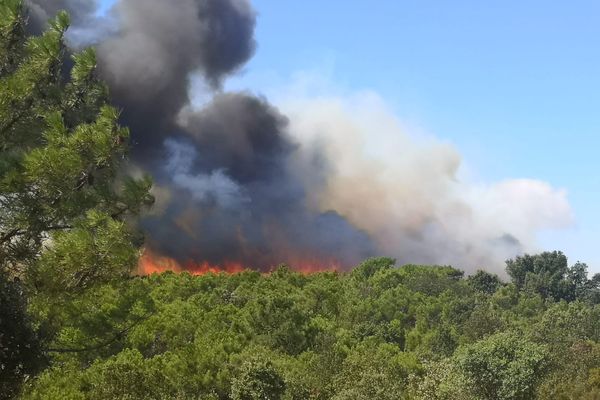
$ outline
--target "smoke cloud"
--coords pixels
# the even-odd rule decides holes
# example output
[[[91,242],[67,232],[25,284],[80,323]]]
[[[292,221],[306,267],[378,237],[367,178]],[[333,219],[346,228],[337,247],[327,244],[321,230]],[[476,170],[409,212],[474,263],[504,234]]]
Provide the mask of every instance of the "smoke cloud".
[[[29,22],[28,29],[35,34],[40,34],[45,28],[48,21],[53,18],[60,10],[66,10],[70,12],[71,27],[67,33],[67,38],[71,46],[76,47],[97,41],[103,36],[110,32],[110,27],[106,18],[100,17],[97,13],[99,0],[25,0],[25,3],[29,10]]]
[[[198,156],[196,151],[191,147],[175,141],[167,140],[165,144],[170,153],[168,162],[166,166],[166,170],[172,178],[173,184],[182,189],[187,189],[195,200],[203,203],[211,201],[224,208],[228,208],[232,209],[241,206],[241,204],[249,201],[248,197],[243,195],[243,189],[225,174],[224,169],[216,169],[209,173],[200,173],[196,175],[192,174],[193,162]]]
[[[72,22],[76,26],[86,22],[92,21],[97,7],[97,1],[93,0],[28,0],[27,5],[29,8],[31,19],[37,27],[41,27],[44,23],[55,16],[60,10],[69,10]]]
[[[507,180],[491,184],[468,183],[460,179],[461,156],[454,147],[435,138],[419,138],[408,133],[376,94],[366,93],[342,97],[321,95],[313,98],[294,91],[281,103],[291,122],[290,131],[302,146],[297,168],[306,178],[322,175],[322,167],[313,163],[314,151],[321,153],[330,164],[322,182],[309,181],[313,188],[310,192],[311,203],[318,209],[335,209],[354,225],[368,232],[383,253],[394,256],[402,263],[453,264],[470,270],[485,267],[501,272],[504,260],[524,252],[537,251],[536,234],[544,229],[564,228],[572,223],[573,217],[565,191],[555,189],[544,182],[526,179]]]
[[[187,111],[179,118],[179,125],[186,134],[167,141],[167,147],[171,150],[166,165],[166,182],[171,192],[169,205],[162,214],[147,219],[144,223],[151,235],[152,247],[172,257],[208,260],[213,263],[236,261],[259,267],[269,267],[284,262],[315,265],[334,262],[343,265],[350,265],[374,253],[375,249],[367,235],[350,224],[336,212],[330,210],[316,211],[308,207],[306,187],[293,169],[292,158],[299,150],[298,146],[287,133],[288,120],[265,100],[246,93],[217,94],[212,102],[197,112]],[[185,243],[178,238],[185,234],[191,242]]]
[[[126,110],[123,115],[124,123],[131,127],[135,149],[134,156],[137,162],[156,173],[156,162],[165,158],[164,139],[172,135],[187,135],[176,123],[177,116],[190,102],[188,90],[192,74],[201,74],[210,86],[217,88],[224,77],[236,71],[253,54],[255,46],[253,35],[255,20],[254,12],[246,0],[180,0],[175,3],[162,0],[121,0],[112,11],[119,28],[117,33],[98,45],[101,70],[110,87],[116,104]]]
[[[192,260],[221,264],[233,262],[264,269],[284,262],[296,267],[348,267],[371,255],[394,255],[402,263],[453,264],[467,269],[499,266],[507,258],[535,247],[535,235],[540,229],[561,227],[569,223],[572,217],[565,193],[535,180],[511,180],[489,185],[462,183],[458,177],[462,158],[453,146],[435,139],[418,141],[406,133],[382,101],[373,94],[345,97],[293,96],[278,102],[279,108],[250,92],[222,92],[222,82],[240,70],[254,52],[255,11],[247,0],[119,0],[108,14],[113,26],[87,40],[97,46],[101,76],[108,82],[114,103],[123,108],[122,121],[132,129],[132,161],[155,177],[158,205],[141,223],[152,251],[181,261]],[[35,26],[62,7],[71,11],[77,26],[97,19],[94,1],[29,0]],[[190,81],[199,77],[204,81],[208,102],[199,109],[192,107]]]

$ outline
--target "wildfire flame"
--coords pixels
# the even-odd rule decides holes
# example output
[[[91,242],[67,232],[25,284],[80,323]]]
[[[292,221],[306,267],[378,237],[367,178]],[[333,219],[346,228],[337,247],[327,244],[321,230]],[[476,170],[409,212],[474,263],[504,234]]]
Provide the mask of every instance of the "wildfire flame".
[[[240,263],[234,262],[227,262],[220,265],[214,265],[208,262],[197,262],[190,260],[182,264],[175,259],[157,254],[150,249],[145,248],[139,260],[138,265],[139,274],[148,275],[155,273],[160,273],[170,271],[179,273],[185,271],[193,275],[203,275],[209,273],[217,274],[222,273],[232,274],[241,272],[246,269]]]
[[[242,272],[248,268],[238,262],[224,262],[218,265],[210,263],[206,261],[198,262],[191,260],[182,263],[172,258],[160,255],[148,248],[145,248],[138,262],[138,273],[141,275],[150,275],[154,273],[162,273],[168,271],[179,273],[184,271],[193,275],[216,274],[222,273],[233,274]],[[325,261],[316,259],[296,259],[292,258],[286,262],[292,269],[304,274],[308,274],[326,271],[339,271],[342,269],[339,263],[334,260]]]

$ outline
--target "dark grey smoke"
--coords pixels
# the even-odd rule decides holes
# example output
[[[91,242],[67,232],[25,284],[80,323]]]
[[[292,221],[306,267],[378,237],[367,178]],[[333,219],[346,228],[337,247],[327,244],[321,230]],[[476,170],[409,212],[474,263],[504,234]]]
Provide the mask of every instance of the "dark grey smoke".
[[[131,127],[135,144],[144,154],[140,157],[144,163],[146,157],[159,156],[157,152],[165,138],[176,130],[174,125],[177,114],[190,102],[188,90],[192,73],[201,73],[210,85],[217,87],[224,77],[240,68],[254,52],[255,42],[253,36],[256,15],[246,0],[121,0],[114,8],[113,13],[121,30],[98,46],[101,67],[117,104],[125,109],[124,121]]]
[[[26,3],[30,12],[30,20],[39,28],[50,19],[54,17],[60,10],[68,10],[70,14],[72,23],[76,26],[85,22],[92,21],[97,7],[97,1],[93,0],[27,0]]]
[[[212,262],[242,260],[246,265],[271,266],[286,261],[304,261],[308,258],[326,262],[334,259],[344,265],[350,265],[373,253],[369,238],[336,213],[315,213],[308,209],[306,202],[306,189],[291,171],[289,160],[296,147],[286,133],[287,119],[264,100],[245,93],[219,94],[202,110],[187,117],[184,122],[185,136],[167,141],[166,146],[169,151],[165,168],[171,189],[171,199],[167,211],[158,217],[146,219],[145,225],[152,233],[152,247],[167,255],[184,258],[202,258]],[[185,231],[195,233],[182,240]],[[197,218],[191,217],[196,213],[201,213]]]
[[[219,87],[226,77],[239,70],[254,52],[255,13],[247,0],[121,0],[112,8],[111,15],[118,27],[114,34],[102,39],[97,45],[101,73],[109,85],[114,102],[123,109],[123,122],[131,128],[133,141],[132,154],[137,164],[152,173],[158,186],[167,194],[166,206],[143,220],[149,244],[154,251],[182,260],[205,260],[215,263],[236,261],[263,269],[284,262],[294,265],[303,261],[327,263],[334,260],[347,267],[374,252],[368,237],[335,212],[322,213],[313,211],[307,205],[307,189],[291,168],[291,160],[298,147],[287,134],[288,119],[265,100],[247,93],[219,93]],[[199,111],[191,111],[189,88],[191,76],[200,75],[214,92],[212,101]],[[92,12],[88,3],[65,0],[62,4],[83,18]],[[36,0],[45,11],[55,10],[58,3]]]
[[[45,28],[48,21],[56,15],[59,11],[64,10],[69,11],[71,20],[71,27],[67,33],[67,37],[72,45],[76,47],[83,43],[88,43],[98,38],[104,32],[108,32],[107,19],[99,17],[96,13],[98,6],[98,0],[26,0],[26,5],[29,11],[29,29],[32,33],[37,34],[41,33]]]
[[[288,178],[286,161],[295,148],[285,131],[289,121],[265,100],[246,93],[228,93],[215,96],[212,102],[202,110],[187,117],[184,123],[187,133],[197,146],[200,156],[197,161],[197,167],[204,169],[224,168],[233,179],[245,185],[251,185],[262,180],[284,185]]]

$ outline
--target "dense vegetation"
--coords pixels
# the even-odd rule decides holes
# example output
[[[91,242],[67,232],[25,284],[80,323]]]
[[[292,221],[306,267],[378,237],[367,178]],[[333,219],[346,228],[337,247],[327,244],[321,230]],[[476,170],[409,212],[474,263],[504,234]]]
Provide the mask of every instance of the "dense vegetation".
[[[126,155],[128,131],[117,124],[118,112],[107,104],[107,88],[95,76],[96,61],[94,50],[88,49],[69,57],[63,40],[70,18],[64,13],[58,15],[43,35],[36,37],[26,35],[27,17],[21,0],[0,0],[0,397],[10,397],[18,391],[21,382],[54,361],[52,343],[60,343],[70,322],[72,307],[93,288],[118,284],[127,279],[138,257],[139,236],[125,222],[151,202],[149,179],[131,179],[122,174],[122,165]],[[108,326],[98,327],[98,332],[110,332]],[[114,326],[118,320],[105,322]]]
[[[306,276],[282,266],[268,275],[249,271],[234,275],[165,274],[140,277],[132,275],[142,240],[133,228],[134,216],[151,201],[149,179],[133,180],[122,173],[126,157],[127,130],[117,125],[118,113],[106,103],[107,88],[95,78],[95,58],[92,49],[72,56],[70,68],[62,38],[69,22],[61,13],[42,37],[27,37],[24,6],[20,0],[0,0],[0,285],[0,398],[49,399],[488,399],[600,399],[600,274],[589,279],[585,263],[571,265],[560,251],[524,256],[506,262],[507,282],[482,270],[468,277],[451,267],[405,265],[398,268],[390,258],[369,259],[348,273],[325,272]]]
[[[323,273],[305,276],[282,267],[267,276],[252,271],[234,275],[193,275],[168,273],[126,280],[117,285],[100,285],[67,305],[61,329],[51,346],[74,351],[53,354],[51,366],[27,387],[25,398],[120,399],[527,399],[598,399],[600,394],[600,313],[598,284],[588,281],[580,288],[572,278],[573,268],[567,270],[563,254],[547,253],[538,256],[519,258],[509,264],[520,272],[535,264],[536,270],[526,272],[526,282],[535,282],[534,286],[500,283],[498,278],[483,271],[467,278],[451,267],[410,266],[395,267],[392,259],[370,259],[347,274]],[[555,299],[545,292],[556,285],[569,288],[563,298]],[[556,265],[564,271],[557,281]]]

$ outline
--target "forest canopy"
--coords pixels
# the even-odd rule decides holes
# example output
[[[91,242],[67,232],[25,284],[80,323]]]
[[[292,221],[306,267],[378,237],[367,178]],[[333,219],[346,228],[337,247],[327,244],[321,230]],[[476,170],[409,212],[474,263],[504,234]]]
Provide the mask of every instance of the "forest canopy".
[[[94,49],[71,54],[63,37],[69,25],[69,15],[60,13],[40,37],[28,34],[26,8],[21,0],[0,0],[0,294],[0,399],[219,399],[226,400],[275,399],[497,399],[600,399],[600,274],[590,277],[584,263],[569,264],[566,256],[558,251],[520,256],[506,262],[506,280],[483,270],[468,276],[451,266],[399,265],[391,258],[371,258],[347,272],[299,273],[283,265],[266,274],[253,271],[195,276],[185,272],[136,276],[135,271],[143,240],[135,225],[138,214],[153,203],[150,178],[135,179],[127,175],[129,130],[119,125],[119,111],[108,103],[109,90],[97,76]]]
[[[68,351],[52,353],[51,366],[26,385],[22,398],[127,399],[457,399],[596,399],[600,394],[600,313],[598,285],[588,281],[585,292],[574,298],[555,300],[537,292],[544,285],[521,289],[513,282],[504,284],[496,276],[482,271],[468,277],[452,267],[406,265],[398,268],[390,258],[369,259],[349,273],[328,272],[304,275],[282,266],[268,275],[250,271],[232,275],[222,274],[193,275],[169,273],[126,280],[117,285],[100,285],[69,306],[68,316],[51,346]],[[532,281],[547,275],[548,265],[540,265],[539,274],[530,274]],[[546,260],[563,256],[559,253],[546,253],[536,256]],[[567,273],[563,283],[577,290]],[[116,337],[99,337],[98,332],[108,332]]]

